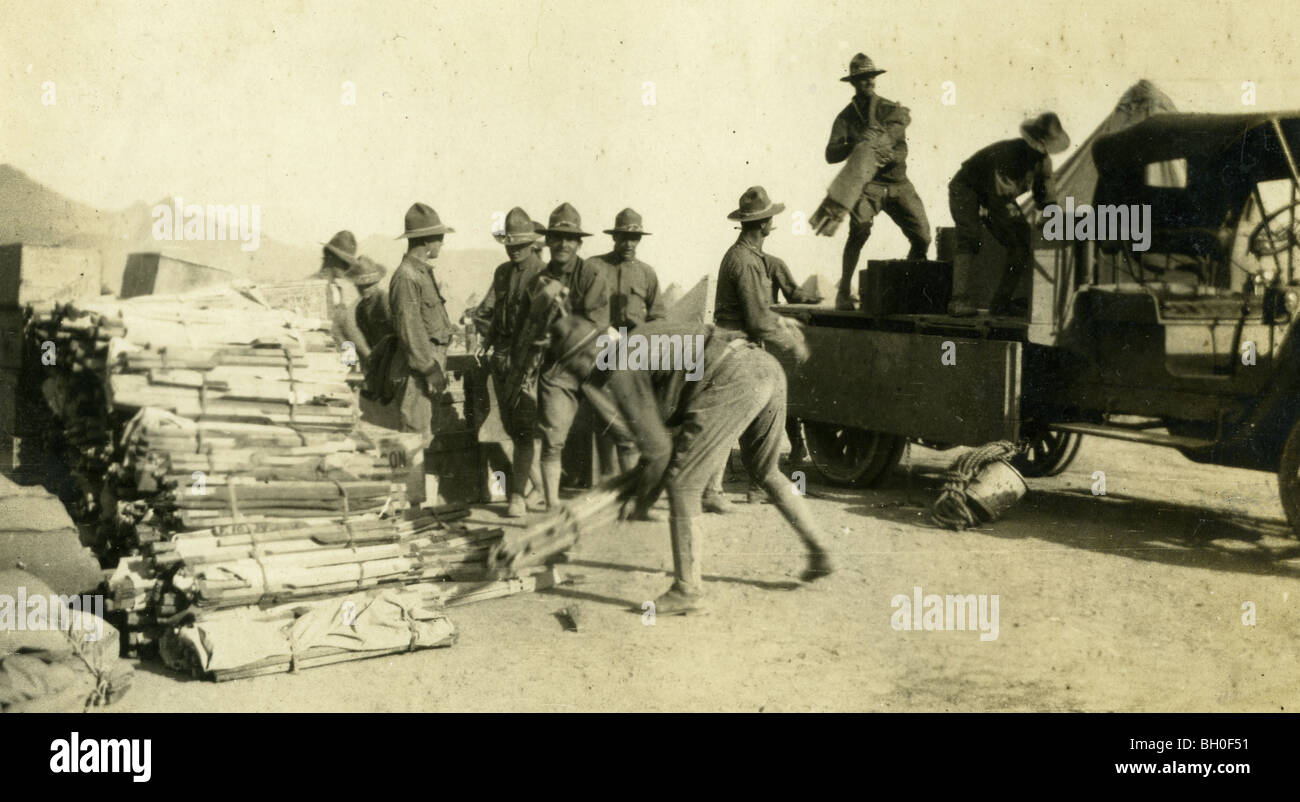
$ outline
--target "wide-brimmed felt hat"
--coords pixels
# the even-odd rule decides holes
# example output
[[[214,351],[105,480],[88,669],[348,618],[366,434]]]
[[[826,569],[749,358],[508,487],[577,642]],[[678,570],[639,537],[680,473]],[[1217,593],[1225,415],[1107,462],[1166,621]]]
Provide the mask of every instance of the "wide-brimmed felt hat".
[[[870,58],[864,53],[858,53],[850,60],[849,70],[849,74],[839,80],[846,82],[851,82],[860,78],[873,76],[885,73],[886,70],[877,68]]]
[[[611,235],[617,233],[635,234],[645,236],[651,233],[643,230],[643,223],[641,215],[629,207],[624,209],[616,215],[614,227],[602,232]]]
[[[726,216],[730,219],[746,222],[768,218],[776,215],[785,209],[784,203],[772,203],[766,191],[762,186],[754,186],[745,191],[740,198],[738,208]]]
[[[351,280],[357,287],[366,287],[377,283],[386,275],[387,269],[381,264],[365,256],[359,256],[349,270],[344,274],[344,278]]]
[[[355,264],[357,247],[357,242],[353,233],[347,230],[343,230],[336,233],[328,242],[322,243],[325,251],[337,257],[349,265]]]
[[[515,207],[507,213],[504,224],[504,229],[493,233],[494,238],[504,245],[509,246],[536,242],[541,237],[537,225],[521,207]]]
[[[1070,139],[1064,130],[1058,117],[1054,112],[1045,112],[1037,117],[1025,120],[1020,127],[1021,136],[1035,149],[1048,154],[1060,153],[1069,147]]]
[[[581,231],[581,219],[577,210],[570,203],[564,202],[551,213],[547,226],[543,233],[550,234],[568,235],[581,237],[592,236],[589,232]]]
[[[406,239],[438,235],[455,232],[453,228],[443,225],[436,211],[426,204],[417,202],[410,207],[405,216],[405,232],[394,239]]]

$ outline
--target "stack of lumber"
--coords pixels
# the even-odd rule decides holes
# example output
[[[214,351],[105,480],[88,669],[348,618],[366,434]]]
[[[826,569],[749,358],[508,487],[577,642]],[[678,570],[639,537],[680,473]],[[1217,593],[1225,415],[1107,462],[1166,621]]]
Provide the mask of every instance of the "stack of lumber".
[[[357,380],[322,321],[264,307],[232,288],[181,295],[35,305],[26,330],[34,347],[51,355],[41,391],[54,414],[78,491],[77,518],[93,530],[94,548],[106,563],[138,546],[141,523],[161,533],[190,528],[209,518],[250,514],[296,517],[377,509],[394,500],[397,464],[370,439],[356,436],[358,417],[352,384]]]
[[[109,583],[108,609],[125,614],[132,645],[138,648],[153,642],[176,627],[218,611],[312,602],[389,587],[414,586],[437,590],[438,604],[473,601],[537,589],[517,577],[494,583],[486,571],[487,555],[502,539],[503,529],[460,523],[470,513],[464,506],[423,509],[409,516],[390,517],[368,514],[329,518],[223,520],[204,529],[177,533],[166,540],[143,544],[139,554],[122,559]]]

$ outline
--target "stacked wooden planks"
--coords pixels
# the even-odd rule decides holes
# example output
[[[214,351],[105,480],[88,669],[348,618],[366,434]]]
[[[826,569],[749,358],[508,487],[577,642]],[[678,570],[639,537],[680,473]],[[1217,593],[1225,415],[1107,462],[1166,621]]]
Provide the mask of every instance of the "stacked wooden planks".
[[[513,577],[498,581],[487,575],[486,556],[503,538],[503,529],[460,523],[470,512],[464,506],[423,509],[409,516],[384,518],[372,513],[341,518],[274,519],[253,517],[240,521],[224,520],[204,529],[174,534],[166,540],[141,545],[140,553],[121,560],[109,583],[108,609],[125,615],[133,648],[144,649],[179,628],[222,611],[321,601],[386,588],[415,587],[448,606],[534,590],[538,583]]]
[[[92,528],[95,548],[105,562],[131,551],[138,543],[141,523],[162,533],[187,528],[206,518],[246,512],[290,516],[369,510],[390,501],[397,479],[390,458],[371,441],[354,436],[358,421],[352,369],[335,345],[324,322],[265,307],[229,288],[180,296],[152,296],[33,306],[26,332],[45,359],[42,392],[56,418],[78,490],[77,518]]]
[[[355,387],[360,378],[322,320],[268,307],[233,287],[176,296],[151,296],[32,306],[25,327],[30,346],[47,352],[41,387],[77,488],[74,514],[104,567],[117,566],[108,584],[108,608],[122,617],[131,649],[150,655],[167,640],[209,675],[225,679],[394,651],[373,633],[368,646],[348,647],[335,615],[341,599],[365,599],[389,610],[421,611],[546,587],[555,577],[548,569],[499,580],[486,574],[487,555],[502,539],[502,529],[457,523],[468,512],[462,507],[411,508],[422,497],[424,445],[421,435],[379,430],[360,422]],[[232,666],[194,649],[207,637],[238,638],[240,616],[256,621],[272,654]],[[310,609],[320,610],[309,624],[338,634],[298,653],[296,636],[283,642],[266,627],[303,627]],[[457,429],[435,443],[434,455],[473,454],[478,443]],[[423,645],[448,645],[451,625],[442,622],[424,634]],[[448,394],[445,402],[464,420],[464,394]],[[268,606],[291,605],[284,615],[257,618]],[[477,464],[466,457],[447,464]]]

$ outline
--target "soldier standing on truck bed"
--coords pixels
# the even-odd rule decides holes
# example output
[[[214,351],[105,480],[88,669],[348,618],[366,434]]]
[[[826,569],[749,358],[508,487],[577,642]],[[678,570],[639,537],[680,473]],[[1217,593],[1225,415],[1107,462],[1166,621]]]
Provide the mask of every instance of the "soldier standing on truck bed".
[[[654,601],[656,615],[699,613],[705,606],[700,551],[701,494],[710,478],[725,464],[733,443],[740,440],[742,459],[752,480],[761,483],[805,546],[808,561],[800,579],[808,583],[832,574],[833,566],[818,525],[790,482],[778,469],[778,456],[785,419],[786,379],[781,364],[754,341],[706,324],[663,321],[642,325],[637,333],[652,338],[661,335],[704,342],[700,380],[690,381],[686,367],[663,360],[657,369],[597,370],[598,333],[587,321],[572,317],[559,320],[553,329],[554,370],[563,371],[590,389],[597,413],[622,421],[630,430],[641,453],[641,475],[630,517],[643,520],[663,486],[668,490],[675,580],[671,588]],[[767,345],[787,351],[802,362],[809,354],[795,322],[779,317],[766,338]],[[669,435],[668,426],[681,426],[676,439]]]
[[[978,314],[969,294],[971,266],[985,236],[989,234],[1006,248],[1007,260],[990,305],[991,313],[999,315],[1016,314],[1021,311],[1012,308],[1011,299],[1031,259],[1031,227],[1015,198],[1032,188],[1034,200],[1039,210],[1056,201],[1050,154],[1059,153],[1068,148],[1070,140],[1055,113],[1047,112],[1034,119],[1024,121],[1020,128],[1021,138],[1000,141],[983,148],[966,160],[949,184],[949,205],[956,229],[956,240],[953,269],[953,290],[948,314],[965,317]]]
[[[536,461],[535,433],[537,417],[537,400],[535,388],[529,388],[515,396],[509,405],[504,402],[510,396],[507,385],[521,317],[526,311],[526,290],[546,267],[533,246],[542,239],[529,215],[521,207],[515,207],[506,215],[504,229],[496,238],[504,245],[509,260],[496,267],[490,287],[473,314],[474,324],[484,340],[483,349],[489,352],[491,379],[501,421],[513,444],[513,458],[507,517],[518,518],[526,514],[526,486],[531,477],[535,488],[541,489],[540,467]]]
[[[836,302],[836,309],[852,311],[855,307],[852,296],[853,278],[861,252],[871,234],[873,219],[882,210],[898,225],[910,243],[908,259],[925,259],[930,241],[929,225],[921,198],[906,175],[906,159],[908,152],[905,130],[910,121],[909,109],[875,94],[875,78],[886,71],[877,68],[868,56],[859,52],[851,60],[848,75],[839,80],[853,84],[855,95],[835,119],[825,153],[826,162],[834,164],[846,161],[856,146],[883,131],[891,140],[890,146],[882,149],[880,165],[874,176],[863,188],[860,200],[849,210],[850,224],[842,259],[842,272]]]

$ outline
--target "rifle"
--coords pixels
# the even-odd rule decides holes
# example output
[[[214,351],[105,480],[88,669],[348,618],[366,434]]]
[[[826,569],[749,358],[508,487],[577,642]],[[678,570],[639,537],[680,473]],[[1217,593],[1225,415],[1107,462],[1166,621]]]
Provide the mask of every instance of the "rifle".
[[[549,344],[549,330],[552,324],[567,313],[568,288],[561,283],[543,274],[528,291],[528,313],[516,338],[515,345],[504,384],[506,397],[501,401],[512,409],[519,401],[521,394],[535,395],[537,383]]]

